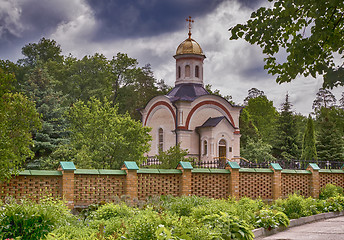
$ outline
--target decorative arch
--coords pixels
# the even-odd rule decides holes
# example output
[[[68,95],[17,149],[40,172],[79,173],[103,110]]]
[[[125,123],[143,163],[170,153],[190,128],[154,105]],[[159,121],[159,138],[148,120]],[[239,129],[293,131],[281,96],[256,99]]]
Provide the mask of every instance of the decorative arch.
[[[148,119],[150,115],[154,108],[155,108],[161,105],[165,106],[169,109],[173,116],[174,122],[176,125],[176,115],[172,107],[167,102],[163,101],[159,101],[155,103],[149,110],[145,119],[144,126],[146,126],[147,122]]]
[[[192,116],[197,109],[205,105],[214,105],[222,109],[226,114],[229,120],[235,129],[235,126],[234,121],[230,113],[226,107],[220,103],[217,102],[212,100],[208,100],[199,103],[192,108],[188,115],[186,120],[185,129],[189,129],[189,124]]]

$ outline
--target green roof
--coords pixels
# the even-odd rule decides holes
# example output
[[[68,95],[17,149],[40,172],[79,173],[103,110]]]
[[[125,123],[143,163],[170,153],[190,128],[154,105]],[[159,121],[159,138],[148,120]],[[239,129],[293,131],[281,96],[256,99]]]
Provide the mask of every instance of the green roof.
[[[320,170],[319,166],[315,163],[309,163],[309,165],[308,166],[312,168],[314,170]]]
[[[193,168],[190,162],[180,161],[179,164],[183,169],[193,169]]]
[[[275,170],[282,170],[282,167],[278,164],[280,163],[270,163],[271,167]]]
[[[139,170],[139,168],[136,163],[137,162],[131,161],[124,161],[124,164],[128,170]]]
[[[240,167],[238,163],[237,162],[227,161],[227,164],[231,167],[229,168],[236,169],[240,169]]]
[[[76,170],[76,168],[73,162],[69,162],[61,161],[60,164],[63,170]]]

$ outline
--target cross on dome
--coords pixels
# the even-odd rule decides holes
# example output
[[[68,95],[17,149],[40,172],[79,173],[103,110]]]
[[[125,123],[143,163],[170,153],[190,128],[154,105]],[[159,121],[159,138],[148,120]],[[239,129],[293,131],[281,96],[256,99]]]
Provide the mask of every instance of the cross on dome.
[[[188,25],[189,30],[189,34],[188,32],[189,38],[191,38],[191,31],[192,25],[191,25],[194,21],[190,15],[189,18],[186,19],[187,22],[189,22],[189,27]]]

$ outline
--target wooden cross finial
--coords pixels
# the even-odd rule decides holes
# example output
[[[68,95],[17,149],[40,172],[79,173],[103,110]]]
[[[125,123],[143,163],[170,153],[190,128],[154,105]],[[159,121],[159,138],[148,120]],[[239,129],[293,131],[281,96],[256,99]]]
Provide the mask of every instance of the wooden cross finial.
[[[195,21],[193,20],[192,19],[190,15],[189,18],[186,19],[187,22],[189,22],[189,34],[188,32],[189,38],[191,38],[191,26],[192,28],[191,24]]]

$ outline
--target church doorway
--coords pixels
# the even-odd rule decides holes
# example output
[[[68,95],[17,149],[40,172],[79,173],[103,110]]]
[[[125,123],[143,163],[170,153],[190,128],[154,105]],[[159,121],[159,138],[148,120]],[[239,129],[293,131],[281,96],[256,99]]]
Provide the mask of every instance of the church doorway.
[[[226,141],[223,139],[222,138],[219,142],[219,146],[218,150],[219,156],[219,162],[220,166],[225,166],[226,161],[227,157],[226,152]]]

